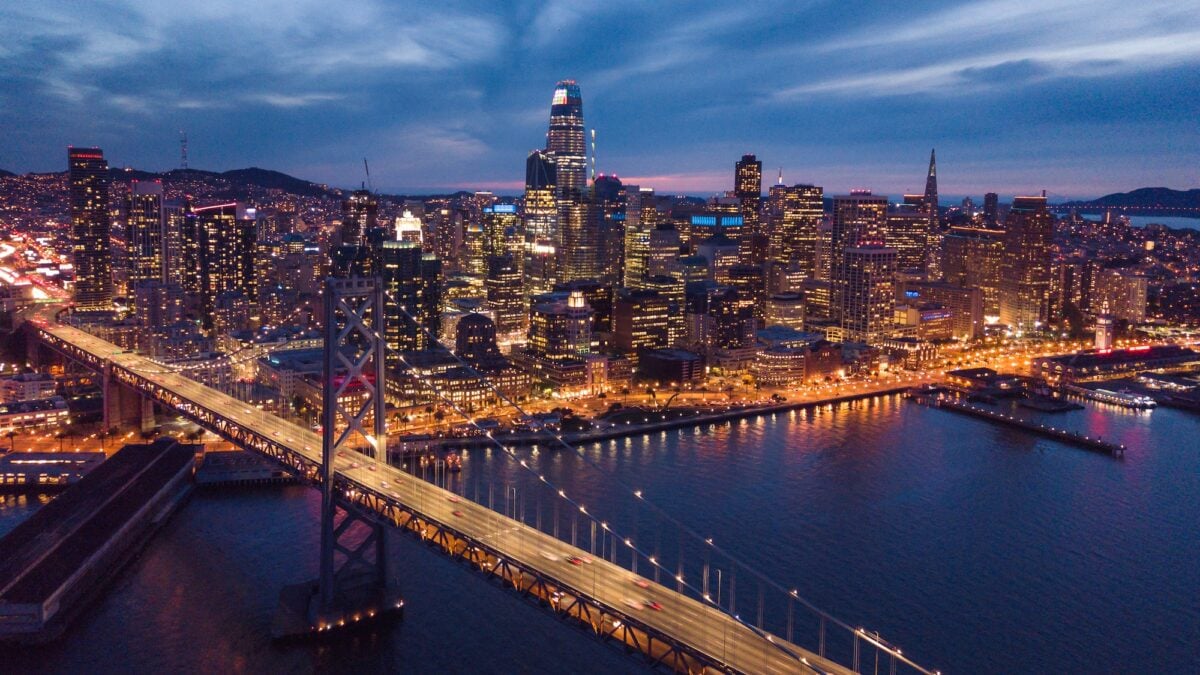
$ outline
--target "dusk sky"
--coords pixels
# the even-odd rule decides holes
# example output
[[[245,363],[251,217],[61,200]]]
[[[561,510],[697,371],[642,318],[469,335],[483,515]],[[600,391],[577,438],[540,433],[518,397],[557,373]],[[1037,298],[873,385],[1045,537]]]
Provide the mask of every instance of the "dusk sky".
[[[787,183],[812,182],[835,192],[861,186],[892,194],[922,190],[929,149],[937,147],[942,195],[1047,192],[1053,197],[1093,196],[1145,186],[1196,187],[1200,182],[1200,14],[1193,3],[1151,0],[908,2],[645,3],[641,2],[330,2],[326,0],[212,0],[161,3],[98,1],[4,3],[0,19],[0,168],[18,172],[65,170],[67,144],[102,146],[113,165],[162,171],[179,165],[178,130],[187,129],[191,167],[215,170],[259,166],[342,187],[362,181],[362,157],[369,157],[375,188],[393,192],[451,188],[513,190],[522,185],[525,154],[543,144],[554,83],[572,77],[581,84],[586,124],[599,133],[599,170],[665,192],[711,193],[732,188],[733,163],[749,151],[763,159],[766,184],[781,166]]]

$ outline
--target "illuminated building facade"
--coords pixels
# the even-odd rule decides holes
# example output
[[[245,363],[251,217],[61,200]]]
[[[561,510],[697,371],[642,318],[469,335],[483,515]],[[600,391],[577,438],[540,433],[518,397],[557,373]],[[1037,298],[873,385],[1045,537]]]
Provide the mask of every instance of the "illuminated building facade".
[[[1015,197],[1006,220],[999,292],[999,321],[1017,332],[1030,332],[1039,330],[1046,324],[1050,300],[1051,270],[1050,256],[1053,233],[1053,217],[1048,211],[1045,197]]]
[[[112,275],[112,258],[110,234],[111,219],[108,207],[110,181],[108,165],[100,148],[72,148],[68,149],[68,175],[72,238],[72,255],[74,267],[74,293],[75,309],[83,311],[99,310],[104,311],[112,309],[113,280]]]
[[[549,129],[547,135],[546,150],[553,155],[557,169],[557,194],[560,200],[567,201],[581,198],[587,187],[585,131],[580,88],[574,80],[564,80],[557,83],[552,101]]]
[[[645,279],[649,276],[650,234],[657,226],[660,220],[653,189],[627,185],[627,198],[624,239],[624,272],[623,287],[630,289],[642,288]]]
[[[525,332],[528,318],[527,303],[522,276],[515,257],[509,254],[499,256],[494,256],[488,259],[488,269],[484,284],[486,290],[487,306],[495,316],[495,329],[505,337]]]
[[[672,317],[681,315],[682,308],[659,293],[651,290],[636,290],[626,289],[619,292],[615,301],[613,317],[615,347],[626,354],[633,355],[643,348],[652,349],[664,348],[672,346]]]
[[[528,296],[549,292],[558,280],[558,263],[557,250],[560,239],[557,188],[557,166],[554,157],[540,150],[535,150],[527,157],[524,202],[524,251],[523,272],[525,279],[525,291]]]
[[[161,281],[164,277],[164,231],[165,227],[162,184],[158,181],[133,181],[126,199],[126,261],[128,266],[127,279],[131,291],[144,281]],[[133,299],[136,308],[136,293]]]
[[[792,186],[776,185],[770,188],[770,198],[773,220],[770,236],[769,259],[772,264],[787,269],[796,269],[806,278],[817,278],[817,246],[818,232],[823,216],[823,188],[811,185],[796,185]]]
[[[861,342],[870,345],[876,344],[890,335],[894,326],[896,250],[879,244],[867,242],[844,250],[839,274],[834,283],[834,298],[843,336],[846,341]]]
[[[377,226],[378,201],[369,190],[356,190],[347,199],[342,202],[342,216],[341,245],[362,245],[364,234]]]
[[[762,206],[762,163],[752,154],[746,154],[735,165],[735,186],[734,193],[738,200],[741,215],[744,223],[745,233],[740,243],[741,255],[743,264],[762,266],[766,259],[769,244],[761,214]]]
[[[871,190],[854,190],[848,195],[838,195],[833,198],[832,226],[829,252],[830,264],[830,277],[836,284],[838,272],[842,265],[843,252],[848,248],[858,246],[860,242],[874,242],[885,241],[887,207],[888,201],[886,196],[872,195]]]
[[[419,245],[412,242],[387,241],[382,244],[382,276],[384,287],[384,338],[389,348],[388,361],[394,366],[398,358],[392,351],[419,351],[432,348],[435,343],[441,311],[440,283],[440,261],[433,255],[423,253]]]
[[[1004,230],[981,228],[952,228],[943,239],[943,253],[942,270],[945,281],[958,286],[979,288],[983,296],[983,309],[985,316],[999,317],[999,296],[1001,265],[1004,255]]]
[[[253,212],[240,204],[232,202],[224,204],[193,208],[187,215],[188,222],[185,226],[185,252],[190,251],[196,256],[196,266],[187,271],[194,275],[192,285],[198,288],[198,307],[203,325],[212,329],[217,296],[227,291],[241,291],[244,297],[252,301],[256,298],[257,276],[255,272],[257,232]]]

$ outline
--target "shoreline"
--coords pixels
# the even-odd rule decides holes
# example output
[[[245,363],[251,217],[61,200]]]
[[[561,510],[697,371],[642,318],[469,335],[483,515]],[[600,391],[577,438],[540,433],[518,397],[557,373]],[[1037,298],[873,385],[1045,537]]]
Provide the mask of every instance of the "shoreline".
[[[716,424],[779,413],[845,403],[882,396],[901,394],[911,388],[913,384],[905,384],[876,391],[846,394],[812,401],[789,401],[765,405],[752,405],[720,412],[685,416],[672,419],[636,424],[618,425],[581,432],[569,432],[560,434],[562,440],[574,447],[620,438],[645,435],[655,432],[711,424]],[[401,448],[389,448],[389,455],[398,455],[415,451],[473,449],[491,445],[492,440],[485,436],[462,438],[396,438]],[[495,440],[510,446],[554,445],[554,438],[542,432],[495,435]]]

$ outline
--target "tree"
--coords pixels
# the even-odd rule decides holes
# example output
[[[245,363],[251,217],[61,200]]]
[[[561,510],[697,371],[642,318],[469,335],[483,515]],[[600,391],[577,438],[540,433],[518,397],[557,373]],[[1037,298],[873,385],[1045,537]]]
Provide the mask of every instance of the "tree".
[[[9,439],[10,445],[10,451],[15,452],[15,438],[18,434],[14,431],[10,431],[4,436]]]

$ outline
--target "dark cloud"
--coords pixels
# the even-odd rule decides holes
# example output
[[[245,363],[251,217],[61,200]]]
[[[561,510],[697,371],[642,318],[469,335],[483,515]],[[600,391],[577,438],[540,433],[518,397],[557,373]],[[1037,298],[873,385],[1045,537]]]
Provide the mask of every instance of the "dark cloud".
[[[321,0],[226,0],[156,6],[113,0],[81,4],[39,3],[0,10],[0,166],[13,170],[61,170],[65,144],[101,144],[115,163],[161,170],[177,163],[177,130],[188,130],[192,165],[215,169],[263,165],[334,184],[355,185],[367,155],[378,185],[389,189],[510,184],[521,179],[525,152],[542,144],[554,80],[574,76],[583,86],[587,122],[599,130],[599,167],[623,175],[651,177],[666,189],[726,190],[735,157],[751,151],[793,180],[817,181],[837,190],[864,184],[890,191],[917,188],[929,147],[938,146],[946,192],[1030,188],[1024,181],[1098,193],[1149,183],[1182,186],[1194,181],[1195,139],[1182,133],[1199,103],[1200,19],[1156,0],[1132,9],[1115,0],[1080,3],[1046,0],[1035,7],[1017,0],[911,5],[814,3],[674,7],[615,1],[603,3],[328,3]],[[1072,27],[1100,12],[1107,20],[1084,36]],[[1155,161],[1130,161],[1140,151]]]

